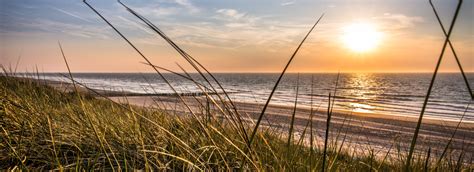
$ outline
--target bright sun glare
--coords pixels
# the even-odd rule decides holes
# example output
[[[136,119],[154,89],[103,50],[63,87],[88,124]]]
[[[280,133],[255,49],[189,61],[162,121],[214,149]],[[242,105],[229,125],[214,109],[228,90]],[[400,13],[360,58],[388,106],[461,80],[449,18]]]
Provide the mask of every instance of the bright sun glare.
[[[366,23],[354,23],[344,28],[343,42],[348,48],[356,52],[366,52],[372,50],[377,47],[380,41],[382,34],[376,30],[376,29],[372,24]]]

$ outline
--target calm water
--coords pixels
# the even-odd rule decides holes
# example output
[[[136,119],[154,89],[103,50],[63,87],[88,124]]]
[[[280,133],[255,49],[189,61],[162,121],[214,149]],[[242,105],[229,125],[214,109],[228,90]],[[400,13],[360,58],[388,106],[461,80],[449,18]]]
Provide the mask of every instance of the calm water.
[[[336,107],[340,109],[372,113],[380,113],[396,115],[410,115],[418,116],[431,78],[431,74],[341,74],[337,90]],[[442,118],[448,120],[459,120],[470,101],[470,97],[461,75],[444,73],[438,76],[431,96],[426,115],[427,118]],[[74,78],[80,82],[92,88],[97,89],[132,92],[137,93],[172,93],[171,89],[155,74],[100,74],[74,74]],[[278,74],[214,74],[228,92],[238,92],[230,95],[234,101],[264,103],[278,77]],[[309,106],[311,95],[311,79],[314,75],[314,89],[313,97],[315,106],[321,105],[320,109],[327,106],[327,99],[329,92],[334,90],[337,74],[299,74],[299,96],[298,100],[299,106]],[[292,105],[295,101],[297,74],[287,74],[284,78],[272,100],[272,104]],[[191,82],[172,74],[164,74],[176,88],[180,92],[199,92],[198,88]],[[50,80],[69,81],[58,74],[42,74],[42,78]],[[467,110],[465,121],[474,122],[474,110],[473,105]],[[471,86],[474,86],[474,73],[469,73],[468,77]],[[196,73],[191,75],[199,81],[203,81]]]

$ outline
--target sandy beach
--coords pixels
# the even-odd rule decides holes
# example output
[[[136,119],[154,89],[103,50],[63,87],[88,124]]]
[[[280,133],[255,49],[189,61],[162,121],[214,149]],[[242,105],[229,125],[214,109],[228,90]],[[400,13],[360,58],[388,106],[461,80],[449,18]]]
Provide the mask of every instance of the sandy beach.
[[[407,150],[411,141],[416,124],[418,119],[410,116],[401,116],[386,114],[381,114],[354,112],[345,110],[335,109],[332,117],[330,129],[331,139],[336,139],[340,143],[344,140],[344,148],[359,150],[366,150],[370,148],[380,156],[384,155],[389,151],[390,155],[396,156],[396,149],[403,151]],[[100,90],[89,90],[78,84],[78,90],[84,92],[94,95],[99,98],[105,97],[119,103],[128,103],[132,105],[149,108],[157,108],[182,114],[189,112],[176,95],[159,95],[137,94],[122,92],[115,92]],[[459,121],[452,121],[433,119],[423,119],[417,146],[417,151],[426,151],[430,147],[435,156],[439,155],[448,143]],[[288,128],[293,110],[292,106],[270,105],[265,115],[262,123],[266,129],[276,130],[284,135],[288,132]],[[462,122],[459,127],[450,146],[450,150],[455,154],[465,151],[467,157],[472,157],[474,150],[474,123]],[[326,127],[327,109],[318,109],[315,105],[313,121],[313,129],[316,136],[316,143],[320,145],[322,144]],[[240,114],[246,116],[246,121],[251,127],[253,122],[257,120],[263,106],[262,104],[247,102],[234,102]],[[299,138],[307,125],[309,120],[310,108],[297,107],[295,118],[295,135]],[[206,103],[205,97],[201,95],[181,95],[195,113],[199,114]],[[40,81],[59,90],[69,92],[74,90],[72,84],[54,81]],[[307,131],[305,137],[305,142],[309,141],[309,131]],[[216,107],[211,106],[211,109],[217,111]]]
[[[335,110],[331,122],[331,139],[338,137],[338,143],[345,137],[345,144],[349,147],[356,149],[373,148],[382,155],[389,150],[394,151],[395,147],[399,147],[403,150],[408,149],[418,119],[412,117],[389,115],[354,112],[350,112],[339,110]],[[440,154],[448,142],[452,135],[458,122],[429,119],[424,119],[420,133],[420,139],[418,139],[418,148],[428,149],[430,146],[435,155]],[[166,109],[172,111],[185,112],[185,108],[176,97],[162,96],[139,96],[121,97],[115,96],[109,98],[117,102],[124,103],[128,103],[139,106]],[[293,107],[271,105],[268,109],[264,117],[263,125],[271,129],[278,130],[283,134],[287,133],[293,110]],[[464,151],[471,156],[474,151],[474,124],[470,123],[461,123],[451,144],[451,150]],[[313,121],[314,131],[317,136],[317,143],[322,144],[326,124],[327,114],[325,110],[320,109],[314,113]],[[236,102],[237,108],[241,114],[247,114],[253,121],[257,120],[263,106],[262,104]],[[297,108],[295,122],[297,135],[301,135],[309,120],[310,109],[305,108]],[[185,101],[193,108],[195,112],[199,112],[199,105],[194,98],[186,97]],[[305,137],[309,138],[308,131]],[[251,122],[247,117],[247,122]]]

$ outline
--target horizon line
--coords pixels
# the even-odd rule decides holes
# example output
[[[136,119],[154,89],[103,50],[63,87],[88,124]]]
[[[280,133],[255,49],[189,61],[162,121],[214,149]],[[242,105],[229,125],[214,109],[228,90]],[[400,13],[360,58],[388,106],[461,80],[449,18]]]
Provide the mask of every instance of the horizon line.
[[[344,74],[365,73],[376,74],[398,74],[396,73],[403,74],[425,74],[434,73],[431,71],[377,71],[343,71],[339,72],[331,71],[324,72],[318,71],[307,71],[303,72],[287,72],[287,74],[335,74],[339,73]],[[138,73],[147,74],[151,74],[155,73],[156,75],[156,72],[113,72],[115,71],[109,72],[102,72],[98,71],[86,72],[80,71],[82,72],[72,72],[70,73],[77,74],[131,74],[140,74]],[[214,74],[269,74],[282,73],[279,71],[268,71],[262,72],[256,71],[244,72],[240,71],[234,72],[221,71],[211,72]],[[38,73],[42,74],[69,73],[66,71],[57,71],[55,72],[40,72]],[[462,73],[458,71],[441,71],[437,73],[447,73],[451,74],[458,73]],[[18,74],[26,74],[35,73],[37,72],[15,72]],[[474,73],[474,71],[463,71],[466,73]],[[194,74],[199,72],[189,72],[187,73]],[[170,73],[172,72],[168,72],[164,71],[161,73]],[[176,72],[179,73],[185,73],[183,72]]]

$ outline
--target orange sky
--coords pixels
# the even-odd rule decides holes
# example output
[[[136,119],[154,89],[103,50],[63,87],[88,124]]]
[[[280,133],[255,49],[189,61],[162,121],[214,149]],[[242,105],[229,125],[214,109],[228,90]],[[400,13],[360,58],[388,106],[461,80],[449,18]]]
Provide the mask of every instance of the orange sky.
[[[409,1],[389,1],[372,5],[364,1],[353,6],[349,1],[338,1],[331,3],[324,1],[309,2],[303,1],[292,1],[277,3],[269,7],[256,5],[255,9],[247,7],[250,1],[205,4],[198,1],[180,1],[175,4],[176,8],[187,12],[163,14],[164,9],[158,13],[150,13],[137,3],[132,5],[158,26],[179,45],[212,71],[217,72],[280,72],[299,42],[319,15],[325,11],[326,15],[310,36],[299,52],[289,70],[293,72],[427,72],[433,71],[444,41],[443,34],[436,21],[428,4],[424,0],[413,4],[418,8],[403,8]],[[18,2],[1,6],[6,8],[10,6],[17,8],[18,14],[10,13],[3,18],[5,24],[0,25],[1,47],[1,64],[6,67],[14,65],[21,54],[19,71],[32,71],[36,65],[41,72],[66,72],[57,43],[61,41],[73,72],[151,72],[150,68],[140,63],[141,57],[87,8],[80,3],[64,2],[58,3],[50,2],[49,10],[56,9],[56,15],[41,11],[47,9],[39,5]],[[114,1],[96,3],[124,33],[157,65],[180,71],[175,63],[186,64],[178,54],[160,38],[154,35],[135,19],[118,6],[110,6]],[[464,4],[451,40],[466,71],[474,72],[474,40],[473,23],[470,19],[473,15],[473,2],[469,1]],[[342,40],[343,28],[357,22],[371,23],[383,36],[378,45],[370,51],[359,53],[348,48]],[[451,72],[459,71],[449,48],[448,47],[440,71]],[[456,4],[439,1],[438,5],[445,23],[450,20]],[[38,8],[36,13],[21,13],[23,8],[32,9]],[[27,21],[28,15],[38,16],[32,21]],[[1,10],[4,14],[11,8]],[[314,9],[306,7],[314,4]],[[64,15],[58,18],[58,14]]]

